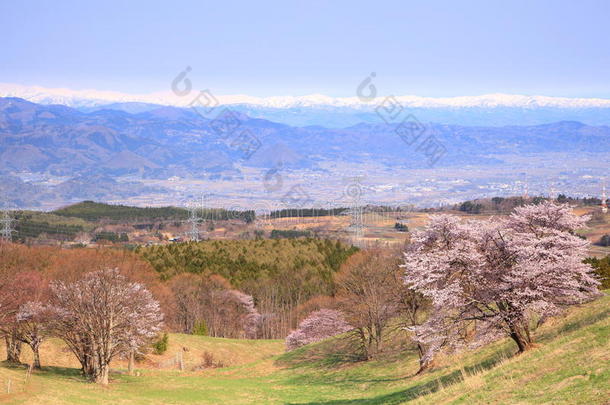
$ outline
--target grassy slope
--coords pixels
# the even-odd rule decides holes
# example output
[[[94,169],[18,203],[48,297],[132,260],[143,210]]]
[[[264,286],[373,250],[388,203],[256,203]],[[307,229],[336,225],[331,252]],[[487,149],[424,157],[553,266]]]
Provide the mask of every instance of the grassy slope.
[[[165,356],[149,356],[151,360],[142,364],[141,376],[136,377],[114,374],[112,386],[104,388],[83,382],[76,369],[69,367],[69,356],[62,352],[57,342],[49,342],[45,350],[47,361],[55,360],[57,365],[35,374],[24,384],[25,370],[0,367],[0,389],[5,390],[7,379],[11,379],[13,395],[0,394],[0,402],[38,404],[48,403],[69,404],[104,402],[122,404],[176,404],[180,403],[239,404],[396,404],[408,401],[425,404],[460,403],[509,404],[607,404],[610,397],[610,295],[593,303],[571,310],[566,316],[550,321],[536,332],[538,347],[523,355],[513,357],[514,345],[506,340],[480,350],[444,359],[435,371],[414,377],[417,366],[417,358],[407,352],[397,353],[383,360],[364,363],[349,363],[336,356],[323,355],[323,349],[336,343],[324,342],[281,356],[282,341],[252,341],[206,338],[172,334],[170,348]],[[212,351],[216,357],[232,365],[223,369],[181,372],[153,368],[154,364],[165,363],[184,346],[190,349],[184,353],[188,371],[205,350]],[[118,362],[116,368],[124,367],[124,363]]]

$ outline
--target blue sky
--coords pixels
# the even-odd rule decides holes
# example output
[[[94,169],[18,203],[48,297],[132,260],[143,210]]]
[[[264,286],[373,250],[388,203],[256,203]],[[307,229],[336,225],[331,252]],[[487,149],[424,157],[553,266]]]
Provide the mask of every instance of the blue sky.
[[[610,97],[610,1],[227,1],[90,1],[22,1],[0,0],[0,82],[80,89],[88,88],[138,93],[168,90],[171,80],[187,65],[193,67],[192,77],[195,87],[208,88],[218,94],[247,94],[256,96],[322,94],[333,96],[353,96],[357,85],[371,72],[377,72],[376,84],[381,94],[436,96],[476,95],[496,92],[577,97]]]

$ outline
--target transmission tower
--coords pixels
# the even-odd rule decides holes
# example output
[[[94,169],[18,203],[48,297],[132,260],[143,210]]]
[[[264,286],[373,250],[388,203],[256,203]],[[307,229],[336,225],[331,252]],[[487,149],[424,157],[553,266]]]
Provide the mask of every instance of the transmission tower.
[[[332,215],[333,210],[333,206],[331,202],[329,201],[327,201],[326,204],[326,213],[330,220],[330,218]]]
[[[606,193],[605,178],[602,187],[601,209],[604,214],[608,212],[607,201]]]
[[[364,231],[363,211],[362,202],[362,197],[363,189],[361,183],[362,179],[359,177],[350,178],[351,182],[346,189],[346,193],[350,200],[350,224],[348,228],[351,235],[352,244],[359,247],[363,241]]]
[[[184,234],[192,241],[196,241],[197,242],[201,240],[201,236],[200,225],[203,220],[200,215],[204,213],[204,197],[202,196],[199,202],[192,203],[188,204],[187,208],[189,213],[187,220],[185,222],[188,224],[189,228]]]
[[[2,209],[0,216],[0,226],[1,224],[0,239],[8,242],[12,241],[12,235],[15,231],[13,227],[13,224],[15,221],[11,214],[11,211],[7,209]]]
[[[549,182],[549,188],[548,195],[549,199],[554,200],[558,199],[557,198],[557,194],[554,186],[554,182]]]

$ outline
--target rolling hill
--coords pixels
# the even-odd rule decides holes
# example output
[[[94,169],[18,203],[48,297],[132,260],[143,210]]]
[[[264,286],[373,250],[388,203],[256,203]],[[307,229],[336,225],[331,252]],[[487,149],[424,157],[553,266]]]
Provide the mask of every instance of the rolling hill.
[[[417,358],[409,347],[400,348],[375,361],[354,363],[340,354],[340,347],[334,339],[307,346],[289,353],[283,354],[283,342],[222,339],[171,334],[169,350],[163,355],[148,355],[146,360],[138,363],[138,376],[124,375],[125,361],[114,362],[111,386],[106,388],[86,383],[80,376],[75,363],[60,342],[53,340],[42,345],[43,370],[32,374],[26,382],[27,369],[0,366],[0,381],[6,389],[9,379],[11,394],[0,393],[0,402],[8,404],[78,404],[82,403],[165,404],[195,403],[208,404],[316,404],[320,405],[389,404],[415,403],[420,404],[607,404],[610,397],[610,350],[610,296],[606,295],[594,302],[571,309],[564,316],[552,319],[536,331],[537,348],[516,357],[514,344],[504,340],[478,350],[445,357],[433,371],[415,376],[418,366]],[[226,367],[194,370],[206,351],[225,363]],[[185,371],[178,371],[174,359],[181,352],[185,363]],[[23,359],[28,361],[30,353],[26,352]]]

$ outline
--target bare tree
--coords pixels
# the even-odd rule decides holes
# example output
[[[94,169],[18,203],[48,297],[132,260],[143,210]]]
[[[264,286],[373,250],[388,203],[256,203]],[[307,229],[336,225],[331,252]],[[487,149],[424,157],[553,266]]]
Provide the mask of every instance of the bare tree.
[[[338,291],[337,296],[339,307],[345,315],[346,321],[355,328],[354,332],[358,337],[363,358],[369,359],[382,349],[384,330],[390,320],[398,314],[398,306],[396,290],[397,286],[395,275],[399,264],[399,258],[396,254],[380,249],[373,249],[357,253],[348,259],[341,269],[336,278]]]
[[[81,363],[84,375],[92,381],[108,385],[110,361],[116,356],[121,354],[125,355],[149,343],[161,331],[163,315],[160,310],[159,304],[142,284],[130,281],[116,269],[108,269],[85,274],[80,280],[72,282],[59,281],[52,283],[53,300],[59,314],[56,324],[56,332],[66,343]]]
[[[195,323],[199,320],[200,314],[202,283],[202,278],[197,275],[189,273],[186,273],[175,276],[170,282],[171,288],[175,298],[176,307],[175,322],[183,333],[192,333]]]
[[[7,349],[7,361],[13,363],[20,363],[20,358],[22,343],[29,344],[34,352],[35,359],[39,359],[38,348],[45,334],[41,325],[47,315],[38,312],[47,298],[48,283],[39,271],[23,271],[12,275],[9,279],[5,281],[2,296],[0,300],[0,305],[3,309],[3,321],[0,325],[0,332],[4,335]],[[37,366],[41,365],[38,360]]]
[[[213,275],[208,277],[189,274],[184,274],[176,277],[172,282],[171,287],[174,292],[177,309],[178,324],[184,332],[191,333],[196,322],[205,322],[207,331],[210,336],[219,337],[244,338],[257,338],[259,333],[261,317],[254,304],[253,297],[240,291],[233,289],[228,281],[221,276]]]
[[[17,297],[13,288],[14,284],[14,278],[17,272],[16,267],[18,266],[19,256],[16,252],[14,245],[6,242],[0,243],[0,290],[2,293],[0,295],[0,335],[4,337],[6,345],[7,358],[7,362],[16,363],[20,362],[21,343],[16,338],[12,320],[18,308],[15,301]]]

